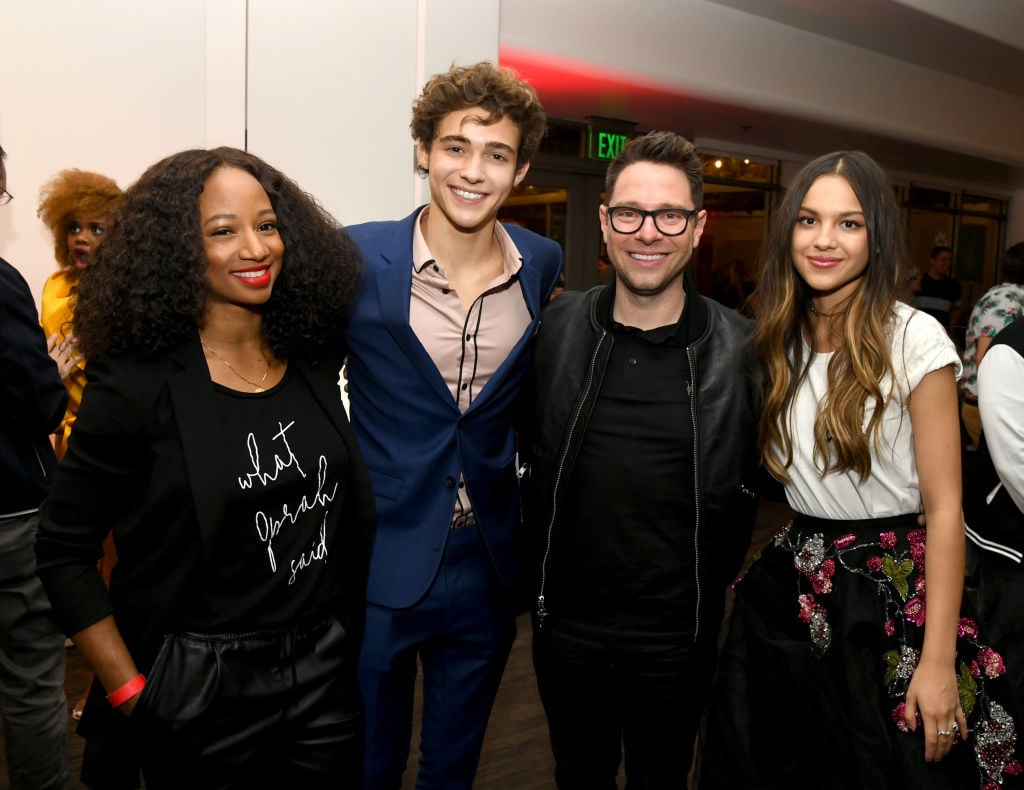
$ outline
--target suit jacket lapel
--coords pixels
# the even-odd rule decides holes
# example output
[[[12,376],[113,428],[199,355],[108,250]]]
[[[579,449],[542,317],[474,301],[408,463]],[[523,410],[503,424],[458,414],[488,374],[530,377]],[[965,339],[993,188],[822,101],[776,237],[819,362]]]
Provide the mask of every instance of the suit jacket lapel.
[[[401,222],[381,250],[381,255],[387,264],[381,271],[378,280],[378,293],[384,324],[394,341],[433,390],[447,403],[456,408],[455,401],[448,387],[429,354],[416,336],[410,325],[410,299],[412,279],[412,243],[414,223],[418,220],[421,208]]]
[[[223,520],[225,496],[221,487],[223,483],[223,471],[227,465],[222,444],[212,439],[220,434],[213,398],[214,394],[208,369],[198,339],[173,350],[170,356],[182,368],[169,376],[168,383],[184,455],[185,464],[199,526],[202,545],[207,557],[211,556],[216,536]]]

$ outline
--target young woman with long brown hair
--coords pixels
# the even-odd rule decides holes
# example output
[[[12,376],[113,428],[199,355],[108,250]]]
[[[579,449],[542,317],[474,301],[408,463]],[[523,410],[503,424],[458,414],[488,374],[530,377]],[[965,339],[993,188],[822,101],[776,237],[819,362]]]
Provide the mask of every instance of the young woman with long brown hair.
[[[835,152],[811,162],[797,176],[778,208],[764,255],[757,299],[759,318],[754,340],[766,381],[759,445],[765,466],[783,485],[797,517],[771,542],[740,583],[709,720],[701,787],[755,788],[984,787],[1018,773],[1013,720],[991,696],[1005,670],[997,653],[980,642],[974,621],[961,617],[964,552],[956,378],[962,368],[954,347],[937,321],[897,300],[905,265],[901,218],[892,189],[879,165],[862,152]]]

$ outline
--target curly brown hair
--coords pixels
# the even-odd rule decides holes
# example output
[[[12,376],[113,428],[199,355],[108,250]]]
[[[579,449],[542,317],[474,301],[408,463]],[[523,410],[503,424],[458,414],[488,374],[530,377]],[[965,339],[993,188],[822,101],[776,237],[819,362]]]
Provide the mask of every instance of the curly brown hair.
[[[98,173],[77,169],[67,169],[61,171],[41,188],[37,214],[53,235],[55,259],[62,268],[75,271],[74,261],[67,246],[67,238],[70,221],[78,215],[113,216],[124,193],[113,179]]]
[[[262,327],[265,342],[278,359],[315,358],[328,349],[343,351],[345,328],[361,279],[362,265],[359,249],[335,220],[293,181],[253,154],[223,146],[212,150],[194,149],[176,153],[151,166],[126,192],[110,233],[98,250],[96,261],[80,284],[73,321],[79,349],[87,359],[107,355],[129,355],[150,360],[197,336],[210,292],[206,276],[207,264],[200,224],[199,197],[209,176],[220,167],[243,169],[258,181],[270,199],[285,248],[281,273],[264,308]]]
[[[429,148],[437,135],[437,129],[441,121],[452,112],[478,107],[487,114],[480,121],[487,126],[507,118],[520,130],[520,140],[516,166],[517,170],[530,161],[537,151],[547,128],[547,118],[536,92],[510,68],[499,68],[487,60],[470,66],[451,66],[449,71],[435,75],[426,83],[418,99],[414,102],[411,129],[414,140],[422,142]],[[416,170],[421,173],[426,172],[417,163]]]

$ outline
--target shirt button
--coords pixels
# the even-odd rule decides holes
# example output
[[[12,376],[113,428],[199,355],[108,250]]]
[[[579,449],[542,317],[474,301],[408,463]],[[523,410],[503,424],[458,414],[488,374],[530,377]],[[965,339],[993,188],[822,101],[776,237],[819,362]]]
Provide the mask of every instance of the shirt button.
[[[461,389],[464,390],[468,389],[468,383],[464,383],[461,385]]]
[[[445,480],[445,486],[450,489],[454,488],[456,484],[455,480],[452,476],[448,476]]]
[[[628,361],[628,365],[632,367],[635,367],[639,364],[637,359],[635,358],[629,358]]]

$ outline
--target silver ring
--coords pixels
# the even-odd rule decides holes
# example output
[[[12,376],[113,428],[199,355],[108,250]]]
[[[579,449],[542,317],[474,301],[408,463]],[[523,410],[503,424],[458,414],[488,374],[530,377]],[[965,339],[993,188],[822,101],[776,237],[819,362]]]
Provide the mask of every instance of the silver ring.
[[[955,732],[959,732],[959,726],[957,722],[954,722],[951,727],[952,731]]]
[[[949,737],[953,734],[952,733],[951,731],[943,730],[940,730],[936,733],[940,736]]]

